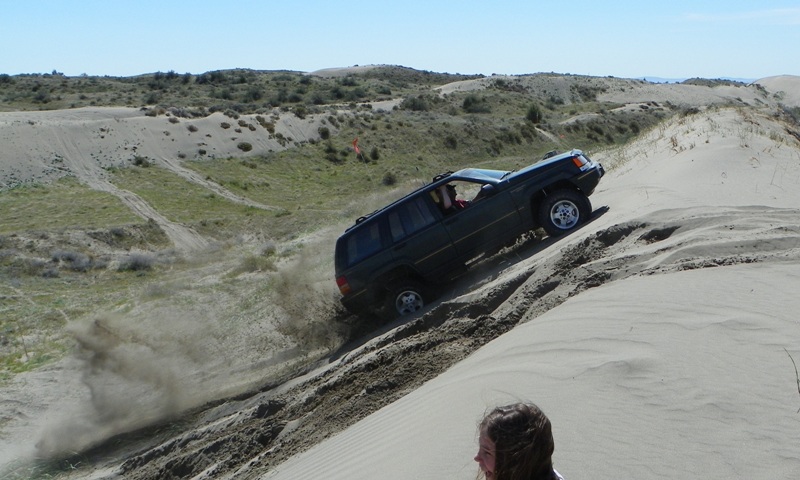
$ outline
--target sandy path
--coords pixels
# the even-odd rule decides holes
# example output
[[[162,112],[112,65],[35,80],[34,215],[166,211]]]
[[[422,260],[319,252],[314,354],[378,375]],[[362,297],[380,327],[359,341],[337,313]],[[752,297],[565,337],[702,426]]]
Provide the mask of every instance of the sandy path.
[[[177,250],[187,252],[201,249],[208,246],[208,241],[203,237],[190,228],[171,221],[161,214],[143,199],[134,193],[117,187],[107,180],[104,172],[93,159],[87,157],[75,137],[59,129],[53,129],[53,133],[60,147],[60,151],[64,161],[64,167],[90,188],[108,193],[118,198],[136,214],[143,219],[155,221],[172,242]]]
[[[266,210],[276,210],[277,207],[262,204],[238,195],[184,167],[178,157],[202,147],[214,155],[226,157],[243,155],[236,145],[244,139],[254,144],[254,153],[287,148],[262,129],[239,129],[242,133],[229,132],[220,127],[228,118],[218,114],[195,120],[184,119],[174,123],[163,117],[151,117],[136,109],[122,108],[84,108],[74,110],[35,112],[9,112],[0,114],[0,137],[5,148],[0,154],[0,186],[12,186],[19,183],[45,181],[65,175],[74,175],[88,187],[115,195],[139,217],[155,221],[165,232],[178,250],[187,251],[205,248],[209,243],[189,227],[169,220],[137,195],[114,186],[108,179],[107,168],[128,165],[134,155],[143,156],[189,182],[199,185],[232,202]],[[301,120],[293,116],[276,121],[276,130],[283,133],[286,138],[305,140],[316,137],[319,119]]]

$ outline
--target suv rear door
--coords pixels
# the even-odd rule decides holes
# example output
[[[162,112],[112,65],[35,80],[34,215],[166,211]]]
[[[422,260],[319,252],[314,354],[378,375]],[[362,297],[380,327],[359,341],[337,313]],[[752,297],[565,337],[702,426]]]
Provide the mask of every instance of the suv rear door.
[[[387,214],[387,218],[392,244],[392,252],[395,259],[395,264],[404,264],[412,266],[418,272],[429,280],[435,280],[437,276],[452,269],[457,259],[456,251],[446,229],[439,220],[441,215],[436,211],[428,193],[422,193],[395,207]]]

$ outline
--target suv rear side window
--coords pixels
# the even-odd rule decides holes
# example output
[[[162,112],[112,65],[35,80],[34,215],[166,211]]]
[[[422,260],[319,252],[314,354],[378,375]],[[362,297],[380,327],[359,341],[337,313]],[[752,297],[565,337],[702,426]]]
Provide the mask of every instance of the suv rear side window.
[[[435,218],[431,212],[423,196],[418,197],[396,208],[388,214],[390,229],[393,241],[398,241],[422,229],[435,222]]]
[[[347,238],[346,244],[347,260],[346,264],[350,266],[380,250],[382,246],[380,235],[380,225],[378,221],[374,221],[369,224],[357,230]]]

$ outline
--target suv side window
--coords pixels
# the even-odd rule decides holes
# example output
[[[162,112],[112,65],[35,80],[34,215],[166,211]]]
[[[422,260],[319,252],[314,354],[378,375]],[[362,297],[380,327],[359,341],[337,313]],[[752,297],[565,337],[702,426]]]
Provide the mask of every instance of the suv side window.
[[[347,261],[348,266],[352,265],[365,258],[375,253],[381,249],[382,245],[380,234],[380,224],[377,220],[369,223],[370,224],[358,229],[349,236],[346,241]]]
[[[388,214],[388,218],[392,239],[396,242],[434,223],[436,219],[431,212],[423,196],[418,197],[396,208]]]

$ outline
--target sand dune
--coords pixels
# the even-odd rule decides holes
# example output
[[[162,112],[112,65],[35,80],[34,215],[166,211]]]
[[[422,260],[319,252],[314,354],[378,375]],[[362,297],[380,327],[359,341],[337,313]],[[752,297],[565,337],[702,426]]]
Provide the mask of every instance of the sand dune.
[[[800,145],[769,118],[733,109],[723,109],[673,121],[620,151],[603,153],[601,160],[613,169],[593,197],[596,206],[607,205],[610,210],[575,235],[504,272],[507,277],[521,270],[538,271],[491,315],[497,319],[522,309],[524,323],[400,400],[261,477],[267,479],[325,478],[330,479],[475,478],[476,423],[487,408],[521,399],[537,402],[553,420],[556,443],[555,466],[567,478],[793,478],[800,473],[800,456],[795,445],[800,425],[800,399],[792,359],[800,359],[798,312],[800,281]],[[573,268],[591,272],[600,286],[585,291],[539,317],[533,296],[550,260],[583,251],[589,259]],[[491,282],[462,301],[474,301],[494,288]]]

